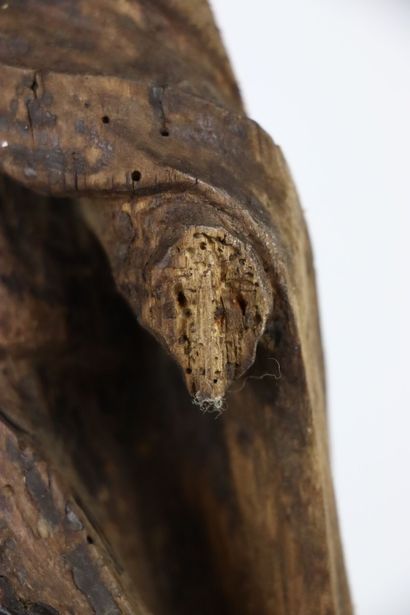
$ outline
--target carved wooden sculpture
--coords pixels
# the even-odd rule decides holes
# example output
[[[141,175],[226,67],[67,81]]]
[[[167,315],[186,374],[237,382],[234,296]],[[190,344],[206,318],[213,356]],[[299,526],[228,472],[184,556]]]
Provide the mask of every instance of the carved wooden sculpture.
[[[279,147],[244,114],[238,90],[207,4],[202,0],[60,0],[8,0],[0,12],[0,207],[0,494],[0,614],[129,614],[346,615],[351,613],[329,470],[322,356],[310,246],[294,186]]]

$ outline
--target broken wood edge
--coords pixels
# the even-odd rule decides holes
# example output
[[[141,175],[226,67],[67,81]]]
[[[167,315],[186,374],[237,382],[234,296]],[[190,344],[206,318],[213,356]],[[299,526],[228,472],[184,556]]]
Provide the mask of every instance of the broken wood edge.
[[[170,353],[182,370],[188,390],[196,403],[204,411],[222,410],[226,393],[230,385],[244,374],[254,361],[258,341],[262,336],[273,309],[273,290],[265,253],[261,253],[258,239],[263,229],[255,222],[247,225],[248,233],[240,232],[241,222],[226,198],[220,203],[207,201],[201,193],[186,192],[179,194],[164,194],[131,201],[84,200],[80,202],[86,218],[102,242],[109,257],[118,288],[134,310],[141,324],[152,333]],[[241,209],[240,204],[236,203],[236,209]]]
[[[272,308],[272,289],[256,256],[251,247],[221,228],[195,225],[186,228],[178,240],[167,247],[164,255],[149,266],[146,272],[147,294],[140,313],[140,322],[164,341],[166,346],[182,369],[188,389],[201,409],[221,409],[228,386],[247,370],[254,360],[257,343],[263,333],[267,318]]]

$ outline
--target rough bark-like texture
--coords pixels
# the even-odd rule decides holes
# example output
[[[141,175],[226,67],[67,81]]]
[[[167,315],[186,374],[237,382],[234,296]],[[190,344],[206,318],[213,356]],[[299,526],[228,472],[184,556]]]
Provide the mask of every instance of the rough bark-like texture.
[[[97,613],[207,614],[264,615],[350,615],[351,610],[339,539],[329,467],[323,369],[312,259],[304,221],[288,169],[279,148],[256,124],[244,116],[232,74],[205,2],[85,1],[14,0],[2,11],[0,25],[0,168],[7,177],[2,180],[0,198],[0,411],[7,426],[2,432],[9,442],[11,428],[21,441],[3,450],[4,476],[14,462],[23,473],[32,467],[44,497],[33,513],[29,484],[5,492],[17,514],[28,512],[15,551],[20,557],[16,573],[6,548],[1,553],[3,602],[14,600],[24,612],[88,613],[90,606]],[[80,535],[74,540],[62,519],[66,498],[78,503],[77,515],[95,538],[92,548]],[[51,538],[49,512],[56,509],[51,558],[34,560],[31,534],[42,544]],[[191,395],[206,409],[224,410],[218,421],[197,411]],[[63,582],[80,606],[72,607],[58,584]],[[30,443],[49,466],[23,452]],[[3,513],[6,534],[12,532],[10,517]],[[75,573],[77,549],[84,564]],[[29,564],[24,578],[22,562],[26,552]],[[48,576],[57,580],[44,585],[37,579]],[[86,588],[94,577],[94,599]]]
[[[103,560],[86,528],[82,513],[74,502],[67,500],[46,464],[38,458],[30,447],[17,440],[15,436],[4,424],[0,424],[0,466],[1,470],[0,495],[0,533],[1,541],[0,576],[0,602],[2,615],[54,615],[58,613],[77,614],[109,613],[115,615],[132,612],[118,582],[112,574],[112,562]],[[33,602],[33,597],[41,597],[41,602]]]

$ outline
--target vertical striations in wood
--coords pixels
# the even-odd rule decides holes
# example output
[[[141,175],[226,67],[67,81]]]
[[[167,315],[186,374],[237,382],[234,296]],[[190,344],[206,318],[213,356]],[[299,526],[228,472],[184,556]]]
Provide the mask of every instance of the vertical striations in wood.
[[[202,0],[61,0],[28,0],[5,3],[0,19],[0,171],[0,412],[4,424],[0,431],[1,492],[0,497],[0,605],[12,614],[130,613],[160,615],[351,615],[351,608],[340,543],[330,472],[325,405],[325,387],[312,254],[297,195],[282,153],[263,130],[245,116],[235,81],[207,3]],[[192,406],[192,396],[207,410],[224,410],[218,421]]]

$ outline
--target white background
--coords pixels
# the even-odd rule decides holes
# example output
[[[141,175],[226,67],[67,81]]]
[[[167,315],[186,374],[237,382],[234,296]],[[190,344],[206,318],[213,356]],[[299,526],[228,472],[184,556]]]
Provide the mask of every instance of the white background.
[[[284,149],[298,187],[314,246],[327,365],[334,474],[349,576],[357,615],[410,615],[410,301],[409,284],[410,246],[410,2],[400,0],[212,0],[213,7],[236,72],[250,116],[259,122]]]

